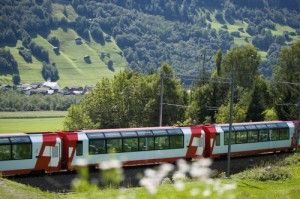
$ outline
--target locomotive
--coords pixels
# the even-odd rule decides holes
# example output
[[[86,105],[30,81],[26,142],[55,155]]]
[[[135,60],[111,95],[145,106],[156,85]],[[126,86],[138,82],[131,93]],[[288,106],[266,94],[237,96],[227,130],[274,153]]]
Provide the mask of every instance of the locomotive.
[[[229,124],[224,124],[200,125],[181,127],[155,127],[89,130],[80,130],[68,132],[19,133],[15,134],[0,134],[0,169],[1,175],[5,176],[25,174],[36,172],[44,172],[48,173],[74,170],[79,166],[82,159],[87,160],[87,166],[98,168],[100,162],[114,158],[121,161],[124,166],[129,166],[149,164],[155,164],[165,162],[174,162],[180,159],[211,158],[220,158],[227,156],[229,140],[231,137],[231,156],[244,156],[272,152],[291,151],[296,148],[298,142],[296,134],[296,129],[297,121],[273,121],[271,122],[259,122],[237,123],[232,124],[231,131],[231,136],[229,136]]]

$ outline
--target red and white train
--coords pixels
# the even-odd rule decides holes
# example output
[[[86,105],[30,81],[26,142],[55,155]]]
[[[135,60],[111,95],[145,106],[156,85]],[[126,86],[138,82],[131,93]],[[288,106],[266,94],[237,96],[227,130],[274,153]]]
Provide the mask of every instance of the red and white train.
[[[83,158],[87,161],[88,166],[97,167],[103,161],[109,160],[113,157],[121,161],[125,167],[126,166],[149,164],[165,162],[174,162],[179,159],[189,159],[205,157],[208,158],[218,158],[223,156],[227,156],[229,136],[229,124],[216,124],[208,126],[200,125],[185,127],[160,127],[117,129],[83,130],[68,132],[21,133],[17,134],[0,134],[0,173],[4,176],[33,173],[31,172],[45,172],[49,173],[70,170],[74,170]],[[269,152],[286,151],[293,150],[296,146],[296,128],[297,122],[293,121],[276,121],[272,122],[263,122],[237,123],[232,125],[231,138],[231,156],[243,156]]]

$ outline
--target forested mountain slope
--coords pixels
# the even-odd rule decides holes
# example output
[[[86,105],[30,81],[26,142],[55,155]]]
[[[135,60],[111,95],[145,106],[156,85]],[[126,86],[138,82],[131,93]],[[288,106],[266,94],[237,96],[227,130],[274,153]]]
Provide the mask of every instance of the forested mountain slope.
[[[223,1],[215,0],[153,0],[145,1],[123,0],[104,0],[100,1],[88,0],[59,1],[41,0],[25,0],[19,1],[2,0],[0,11],[0,45],[6,49],[1,51],[0,70],[2,77],[1,83],[6,81],[13,74],[20,74],[21,82],[41,80],[46,77],[55,78],[64,85],[77,83],[69,80],[78,78],[81,84],[92,84],[104,76],[112,77],[118,71],[126,67],[143,73],[156,72],[163,62],[168,62],[177,74],[193,75],[210,72],[215,69],[214,57],[218,49],[222,49],[223,55],[229,49],[250,43],[256,46],[260,50],[263,60],[260,66],[261,72],[267,77],[271,77],[273,67],[277,62],[277,58],[281,47],[295,42],[300,36],[300,2],[296,0],[227,0]],[[77,46],[74,42],[75,37],[82,37],[83,44]],[[52,49],[59,44],[60,48],[59,54]],[[90,62],[84,59],[85,55],[90,55]],[[47,68],[49,73],[42,73],[42,68]],[[12,58],[6,54],[12,54]]]

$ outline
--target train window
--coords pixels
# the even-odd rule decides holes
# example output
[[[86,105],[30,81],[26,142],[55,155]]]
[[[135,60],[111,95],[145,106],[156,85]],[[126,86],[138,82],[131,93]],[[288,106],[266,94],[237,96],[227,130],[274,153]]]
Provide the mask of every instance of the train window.
[[[108,139],[106,140],[107,152],[110,153],[118,153],[122,152],[122,139],[120,138],[118,139]]]
[[[152,131],[148,130],[143,130],[141,131],[137,131],[138,136],[143,137],[153,136]]]
[[[258,134],[259,135],[258,131],[248,131],[248,142],[251,143],[257,142],[259,141],[258,137],[259,138]]]
[[[143,137],[139,138],[139,150],[141,151],[154,150],[154,137]]]
[[[180,135],[176,136],[171,136],[169,137],[170,141],[170,147],[171,149],[182,148],[184,147],[184,142],[183,135]]]
[[[105,139],[104,134],[102,133],[86,133],[87,137],[90,139]]]
[[[290,138],[289,133],[289,129],[287,128],[283,129],[280,129],[280,140],[289,140]]]
[[[270,135],[271,138],[271,142],[272,141],[280,140],[280,129],[272,129],[271,133],[271,137]]]
[[[167,130],[169,135],[182,135],[183,133],[181,129],[171,129]]]
[[[15,144],[16,143],[31,143],[31,141],[29,137],[27,136],[19,136],[17,137],[11,137],[9,138],[11,142],[11,143]]]
[[[246,129],[244,125],[236,125],[238,126],[233,126],[233,129],[236,131],[245,131]]]
[[[256,124],[257,129],[267,129],[267,128],[266,124]]]
[[[5,160],[10,160],[11,158],[11,145],[4,144],[4,146],[1,142],[2,141],[0,138],[0,143],[1,143],[0,146],[0,161]]]
[[[269,137],[269,130],[265,129],[267,130],[259,130],[259,141],[261,142],[265,142],[270,140]]]
[[[240,144],[247,143],[247,131],[244,131],[240,132],[236,132],[236,144]]]
[[[245,125],[245,128],[248,130],[256,130],[257,129],[255,125]]]
[[[76,156],[82,156],[83,154],[83,142],[81,141],[77,141],[76,146]]]
[[[268,126],[267,127],[270,129],[278,128],[276,124],[277,123],[270,123],[266,125]]]
[[[166,130],[153,130],[152,133],[153,131],[154,136],[161,136],[168,135],[168,134]]]
[[[218,146],[220,146],[220,133],[217,133],[216,136],[216,141],[215,145]]]
[[[104,134],[106,138],[121,138],[121,134],[118,132],[105,132]]]
[[[89,140],[89,154],[92,155],[98,154],[102,154],[106,153],[106,149],[105,140],[103,139],[93,139]]]
[[[288,127],[287,123],[277,123],[277,126],[280,128],[288,128]]]
[[[31,144],[13,144],[12,147],[12,159],[16,160],[25,159],[31,159],[32,155],[32,151]]]
[[[0,139],[0,145],[3,144],[10,144],[10,141],[8,137],[3,137],[1,138]]]
[[[160,137],[155,137],[155,150],[168,149],[169,149],[169,136],[158,136]]]
[[[224,144],[227,145],[228,145],[229,139],[229,132],[224,132]],[[231,144],[236,144],[236,136],[235,132],[231,132]]]
[[[123,152],[131,152],[138,151],[138,138],[123,138]]]
[[[137,135],[135,131],[127,131],[125,132],[121,132],[121,134],[123,138],[126,137],[137,137]]]

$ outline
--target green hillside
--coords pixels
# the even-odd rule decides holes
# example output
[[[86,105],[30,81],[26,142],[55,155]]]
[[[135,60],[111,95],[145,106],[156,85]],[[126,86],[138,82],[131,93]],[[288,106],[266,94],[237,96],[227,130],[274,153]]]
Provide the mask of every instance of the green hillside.
[[[59,55],[56,55],[51,44],[46,39],[39,35],[32,40],[34,41],[48,50],[49,54],[50,62],[56,64],[60,78],[58,82],[61,86],[74,85],[93,85],[100,79],[104,77],[112,77],[117,72],[123,69],[127,64],[125,59],[120,54],[121,51],[113,40],[110,42],[106,42],[103,46],[93,40],[91,36],[91,42],[83,41],[82,45],[77,45],[74,39],[79,37],[74,30],[70,29],[64,30],[60,28],[51,31],[47,38],[56,36],[60,41],[61,46]],[[21,42],[19,40],[16,47],[9,47],[9,48],[16,61],[17,61],[22,83],[40,82],[44,81],[42,75],[41,76],[42,63],[34,57],[32,63],[28,63],[18,54],[18,48],[22,46]],[[114,71],[109,70],[107,64],[108,59],[113,61],[113,67]],[[8,83],[12,80],[10,76],[1,77],[2,82]],[[100,58],[101,53],[109,54],[111,57],[101,60]],[[89,55],[91,60],[90,64],[84,61],[84,55]]]
[[[49,54],[50,64],[55,62],[60,78],[58,82],[62,85],[78,85],[95,84],[99,78],[110,77],[126,67],[145,74],[155,72],[164,62],[168,62],[177,74],[190,75],[199,74],[199,65],[204,67],[204,70],[211,72],[215,69],[214,56],[220,48],[223,54],[234,47],[250,44],[254,45],[260,52],[262,59],[260,66],[260,72],[269,79],[272,75],[272,67],[277,64],[277,59],[281,48],[292,44],[300,39],[300,3],[296,0],[274,0],[240,1],[236,0],[222,1],[215,0],[207,1],[174,1],[170,0],[142,1],[121,0],[89,1],[32,1],[28,0],[18,1],[2,0],[0,4],[0,22],[5,25],[0,26],[0,46],[9,49],[17,63],[21,78],[21,83],[29,83],[33,81],[44,81],[41,74],[42,62],[33,57],[32,63],[26,63],[20,55],[17,49],[30,44],[30,40],[46,49]],[[12,77],[9,71],[9,66],[4,66],[0,80],[1,84],[12,84]],[[54,37],[58,38],[61,45],[60,54],[54,54],[53,47],[47,40]],[[76,45],[74,39],[80,36],[85,39],[81,45]],[[101,42],[93,40],[92,35],[101,32]],[[90,55],[91,63],[86,63],[83,56]]]

